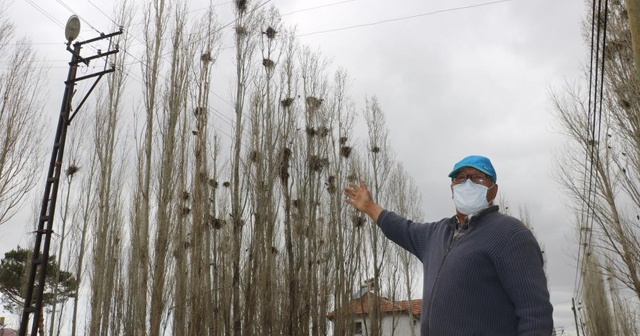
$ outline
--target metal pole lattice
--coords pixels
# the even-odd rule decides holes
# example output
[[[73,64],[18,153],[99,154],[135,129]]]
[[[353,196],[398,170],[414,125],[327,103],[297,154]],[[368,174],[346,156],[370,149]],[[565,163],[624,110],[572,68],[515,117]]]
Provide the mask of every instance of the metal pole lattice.
[[[67,130],[71,120],[72,102],[75,84],[79,81],[93,77],[98,77],[92,88],[87,94],[87,97],[103,75],[115,71],[113,68],[76,79],[77,68],[80,63],[87,63],[93,59],[104,57],[117,53],[118,49],[102,54],[86,58],[80,56],[82,45],[118,35],[123,32],[120,31],[82,42],[75,43],[72,50],[69,43],[66,49],[72,53],[68,76],[65,85],[65,89],[48,171],[41,210],[36,231],[34,251],[32,255],[19,334],[25,336],[29,327],[30,315],[33,314],[30,336],[37,336],[43,309],[43,297],[46,284],[47,267],[49,259],[49,252],[53,228],[53,224],[62,166]],[[82,102],[86,101],[86,95]],[[74,111],[74,115],[80,107]]]

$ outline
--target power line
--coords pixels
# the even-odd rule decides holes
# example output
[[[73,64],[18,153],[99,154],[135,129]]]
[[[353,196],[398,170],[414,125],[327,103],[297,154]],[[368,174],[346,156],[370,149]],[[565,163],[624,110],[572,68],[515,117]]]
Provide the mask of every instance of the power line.
[[[123,67],[121,67],[121,71],[134,80],[143,86],[144,79],[136,76],[129,72],[125,71]],[[60,23],[47,13],[41,8],[35,4],[31,4],[37,9],[47,16],[50,20],[64,28]],[[125,54],[126,54],[135,60],[137,62],[130,63],[129,66],[133,65],[137,63],[144,64],[145,62],[137,58],[137,57],[126,50],[123,50]],[[226,120],[227,117],[214,109],[214,113],[218,115],[221,119],[228,123],[233,129],[234,127],[231,120]],[[65,4],[60,0],[56,0],[68,10],[72,13],[77,15],[70,7]],[[233,105],[223,98],[214,92],[214,95],[218,96],[221,100],[230,105],[233,106]],[[265,5],[272,0],[267,0],[262,4],[255,8],[254,11]],[[114,20],[101,10],[98,10],[113,22],[117,24],[115,20]],[[162,63],[164,56],[170,55],[170,52],[159,56]],[[237,20],[233,20],[228,24],[219,29],[220,30],[231,24]],[[234,138],[225,132],[219,131],[228,136],[232,139]],[[139,40],[138,38],[131,34],[127,34],[127,35]],[[166,78],[166,75],[160,74],[161,77]],[[92,4],[93,6],[99,9],[93,2]],[[54,67],[57,68],[64,68],[62,67]],[[92,28],[97,31],[93,26]]]
[[[356,0],[348,0],[329,4],[307,8],[285,14],[283,15],[289,15],[304,11],[308,11],[331,6],[334,6],[345,3],[354,1]],[[236,22],[237,18],[222,26],[215,31],[202,38],[191,43],[196,43],[209,36],[218,32]],[[218,115],[221,119],[227,123],[233,128],[235,128],[231,119],[214,109],[214,113]],[[114,20],[95,4],[90,0],[88,0],[92,6],[96,8],[99,12],[115,24],[119,24]],[[130,63],[129,66],[133,65],[137,63],[142,64],[146,62],[141,60],[126,50],[122,50],[136,62]],[[132,79],[143,85],[144,80],[128,72],[121,68],[121,70]],[[78,15],[72,9],[61,0],[55,0],[72,13]],[[257,10],[269,3],[272,0],[267,0],[252,9],[252,12]],[[54,18],[49,15],[36,5],[31,4],[53,21],[56,22]],[[227,104],[232,106],[234,105],[216,93],[211,92],[217,97]],[[161,62],[164,62],[164,57],[170,54],[170,52],[160,55]],[[140,42],[144,44],[145,43],[132,34],[127,34]],[[90,25],[87,21],[83,19],[91,28],[99,32],[96,28]],[[231,1],[216,5],[217,6],[232,3]],[[206,8],[189,11],[190,12],[201,10]],[[161,78],[166,76],[160,74]],[[59,22],[58,25],[62,26]],[[247,117],[251,120],[250,116]]]
[[[334,29],[313,32],[305,34],[297,35],[298,37],[337,31],[357,28],[382,24],[390,22],[406,20],[426,16],[455,11],[487,6],[505,2],[509,2],[513,0],[499,0],[480,4],[451,8],[430,12],[398,18],[390,19],[369,23]],[[281,16],[285,16],[295,14],[301,12],[339,5],[346,3],[352,2],[357,0],[346,0],[319,6],[311,7],[287,13]],[[222,26],[213,32],[200,39],[194,41],[191,43],[196,43],[201,41],[211,35],[219,32],[237,21],[236,18],[228,23]],[[139,59],[130,53],[124,51],[136,61],[129,64],[132,65],[137,63],[142,64],[146,62]],[[234,105],[213,91],[213,94],[232,107]],[[256,11],[272,0],[267,0],[255,7],[252,11]],[[164,57],[170,54],[172,52],[168,52],[161,55],[159,60],[164,61]],[[219,115],[222,118],[226,119],[227,117],[216,111],[215,113]],[[115,23],[112,19],[101,10],[99,11]],[[207,8],[203,8],[201,9],[191,10],[189,13],[205,9]],[[221,50],[233,48],[232,46],[228,47],[222,47]],[[231,120],[227,121],[233,128],[234,127]],[[142,45],[144,42],[135,37]],[[228,4],[232,2],[226,2],[218,5]],[[96,4],[91,3],[96,7]],[[252,117],[246,116],[250,119]]]
[[[225,122],[234,130],[236,126],[233,125],[233,120],[215,109],[211,109],[219,118]],[[131,66],[135,64],[144,64],[147,62],[138,58],[132,54],[125,50],[124,52],[128,55],[136,61],[127,65]],[[223,26],[211,34],[216,33],[228,26],[236,22],[235,18],[234,20]],[[267,0],[252,10],[252,12],[258,10],[272,0]],[[213,91],[212,93],[216,96],[229,105],[233,107],[233,105],[225,99]],[[164,57],[170,55],[172,53],[170,52],[165,53],[158,56],[161,62],[165,61]],[[227,133],[219,129],[215,131],[217,131],[227,136],[231,139],[233,139],[233,137]],[[167,79],[165,74],[159,74],[160,77]],[[145,43],[132,35],[130,35],[140,42],[144,44]],[[140,84],[143,85],[144,79],[140,79]],[[191,43],[195,43],[204,39],[202,38]],[[250,120],[251,120],[251,116],[247,116]],[[111,21],[116,22],[112,18]],[[104,12],[100,11],[105,15]],[[130,73],[129,75],[133,77]],[[210,36],[210,34],[206,36]]]
[[[64,45],[64,43],[58,42],[29,42],[30,45]],[[24,43],[2,43],[4,44],[0,44],[0,46],[13,46],[24,45]]]
[[[213,8],[224,5],[233,3],[235,1],[226,1],[228,2],[221,3],[214,5],[209,6],[191,10],[186,13],[191,13],[199,11],[204,10],[211,8]]]
[[[219,33],[223,29],[237,22],[237,18],[233,20],[217,29],[213,32],[203,37],[204,38],[197,39],[190,44],[194,44],[203,40],[214,34]],[[261,8],[272,0],[266,0],[254,8],[248,13],[254,12]],[[165,62],[164,57],[170,55],[171,51],[166,53],[159,56],[161,62]],[[144,64],[145,62],[128,53],[127,54],[129,55],[140,64]],[[231,106],[234,106],[232,104],[214,92],[212,93]],[[214,113],[218,114],[219,118],[229,118],[225,116],[218,112],[216,113],[214,109]],[[235,131],[235,127],[232,120],[229,120],[228,122]],[[251,122],[251,116],[247,115],[247,117]],[[166,76],[162,74],[159,75],[166,78]],[[227,134],[232,140],[234,138]],[[137,62],[134,62],[129,64],[132,65]]]
[[[608,0],[604,0],[604,10],[602,0],[598,0],[597,9],[595,0],[592,4],[591,38],[589,80],[589,91],[587,125],[588,138],[585,148],[585,170],[583,176],[583,188],[586,194],[583,198],[579,227],[579,241],[576,270],[576,276],[574,282],[574,296],[580,298],[582,289],[582,279],[580,275],[587,261],[586,259],[592,248],[593,225],[596,218],[595,204],[598,197],[595,185],[598,179],[598,172],[593,173],[599,163],[599,145],[601,137],[602,111],[604,91],[605,45],[607,37],[608,7]],[[604,16],[604,20],[597,19]]]
[[[57,2],[72,13],[77,16],[92,29],[98,33],[100,34],[103,32],[101,32],[93,26],[86,20],[81,16],[77,14],[74,10],[67,5],[61,0],[56,0],[56,2]]]
[[[57,25],[63,29],[65,28],[65,25],[64,25],[56,19],[53,16],[43,9],[38,5],[31,0],[26,0],[27,4],[28,3],[40,12]]]
[[[581,280],[580,273],[583,267],[581,262],[582,254],[587,252],[580,252],[584,249],[586,251],[587,245],[586,238],[589,233],[587,231],[589,214],[588,216],[589,203],[591,199],[592,185],[593,163],[589,157],[589,148],[585,146],[585,170],[583,176],[583,190],[587,190],[587,196],[583,201],[580,214],[579,231],[579,242],[577,258],[576,273],[574,281],[574,296],[579,298],[581,289]],[[596,13],[596,1],[592,0],[592,7],[591,33],[590,56],[589,90],[588,99],[588,115],[592,110],[592,96],[594,85],[593,86],[594,78],[593,74],[595,51],[596,47],[595,43],[596,39],[596,25],[595,21]],[[589,116],[587,120],[588,125],[587,128],[590,129]],[[586,179],[589,174],[590,178]]]
[[[120,26],[120,24],[115,21],[100,8],[92,1],[90,0],[86,0],[95,8],[108,19],[113,22],[116,26]]]
[[[64,29],[64,25],[58,21],[31,0],[27,0],[30,4],[57,25]],[[233,124],[233,120],[219,111],[212,108],[213,114],[218,116],[220,120],[226,123],[234,130],[236,126]],[[91,25],[79,15],[74,12],[73,9],[60,0],[55,0],[59,3],[66,9],[80,18],[93,29],[100,34],[102,33]],[[140,78],[125,70],[122,66],[119,70],[129,77],[143,86],[144,79]],[[236,22],[238,20],[234,19],[234,20],[221,27],[212,33],[201,39],[197,40],[191,43],[196,43],[211,35],[216,33]],[[134,55],[124,49],[122,51],[136,61],[128,65],[132,65],[137,63],[144,64],[145,62],[139,59]],[[101,13],[118,26],[119,24],[97,6],[93,2],[89,1]],[[251,12],[254,12],[264,6],[272,0],[266,0],[261,4],[252,9]],[[221,129],[215,129],[216,132],[226,135],[229,139],[233,140],[235,138]],[[212,91],[212,93],[224,102],[231,106],[234,105],[216,93]],[[160,61],[165,62],[164,57],[170,54],[171,52],[160,55]],[[141,42],[134,34],[126,34]],[[251,121],[251,115],[245,116]],[[67,68],[65,67],[47,67],[50,68]],[[159,74],[161,77],[166,78],[164,74]],[[230,1],[222,4],[232,3]],[[59,44],[57,43],[46,43],[49,44]],[[93,49],[97,49],[94,46]]]
[[[33,7],[44,15],[55,24],[62,28],[63,30],[67,28],[64,25],[41,7],[35,3],[31,0],[25,0]],[[88,21],[84,20],[81,16],[76,14],[74,10],[67,5],[61,0],[55,0],[66,9],[70,11],[72,14],[76,15],[90,27],[100,34],[102,33],[92,26]],[[98,50],[91,45],[90,45],[94,50]],[[59,67],[48,67],[51,68],[61,68]]]
[[[424,16],[428,16],[448,12],[469,9],[479,7],[492,5],[505,2],[510,2],[513,0],[501,0],[479,4],[460,7],[452,8],[425,13],[397,18],[350,26],[307,33],[295,35],[297,37],[301,37],[325,33],[346,30],[382,24],[390,22],[406,20]],[[300,12],[322,8],[351,2],[357,0],[347,0],[320,6],[307,8],[284,14],[281,16],[284,16]],[[220,50],[234,48],[231,46],[227,47],[221,47]]]
[[[355,0],[347,0],[343,1],[332,3],[314,7],[307,8],[299,10],[280,15],[282,16],[286,16],[302,12],[314,10],[322,8],[334,6],[350,2],[357,1]]]
[[[346,30],[377,25],[391,22],[400,21],[421,17],[434,15],[447,12],[457,11],[480,7],[493,5],[495,4],[509,2],[513,0],[499,0],[497,1],[487,2],[485,3],[452,8],[407,16],[368,23],[355,25],[344,27],[319,31],[303,34],[296,35],[299,37],[307,36],[338,31]]]

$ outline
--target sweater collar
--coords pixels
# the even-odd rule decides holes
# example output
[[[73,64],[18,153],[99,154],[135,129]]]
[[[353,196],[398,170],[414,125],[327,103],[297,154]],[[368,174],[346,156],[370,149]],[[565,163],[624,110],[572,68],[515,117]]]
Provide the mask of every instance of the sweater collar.
[[[495,212],[499,210],[499,206],[497,205],[492,205],[481,211],[478,214],[474,215],[468,216],[466,222],[461,225],[460,224],[457,215],[453,215],[451,222],[454,229],[457,229],[459,226],[464,229],[467,229],[472,220],[476,221],[475,218],[479,218],[487,214]]]

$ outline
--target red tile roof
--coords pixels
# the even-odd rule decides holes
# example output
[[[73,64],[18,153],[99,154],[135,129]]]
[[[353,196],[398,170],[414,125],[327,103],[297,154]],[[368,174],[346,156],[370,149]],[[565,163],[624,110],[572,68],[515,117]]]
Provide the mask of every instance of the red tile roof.
[[[0,336],[18,336],[18,331],[12,329],[6,328],[4,328],[0,327]]]
[[[391,301],[379,296],[378,300],[381,313],[388,314],[402,312],[411,312],[416,319],[420,316],[422,308],[422,299],[416,299],[408,301]],[[368,315],[375,302],[375,297],[373,293],[366,293],[361,298],[352,300],[348,307],[339,308],[329,313],[327,317],[331,320],[339,313],[344,315],[348,314],[359,315]],[[344,310],[351,308],[349,312]]]

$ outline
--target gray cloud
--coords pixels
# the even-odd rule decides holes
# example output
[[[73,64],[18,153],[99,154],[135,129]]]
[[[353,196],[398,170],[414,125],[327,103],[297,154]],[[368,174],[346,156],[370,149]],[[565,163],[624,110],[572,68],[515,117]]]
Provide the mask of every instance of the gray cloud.
[[[513,1],[488,6],[448,12],[365,27],[348,29],[300,37],[301,42],[319,50],[333,61],[334,66],[348,69],[352,79],[352,95],[361,108],[366,95],[376,95],[386,113],[391,141],[397,156],[419,186],[427,219],[434,220],[454,214],[446,175],[456,161],[470,153],[491,156],[499,175],[500,192],[508,201],[514,214],[524,204],[531,213],[536,234],[546,251],[551,292],[557,325],[573,331],[573,317],[570,307],[576,263],[571,258],[572,217],[565,204],[566,200],[553,176],[554,152],[560,151],[565,140],[555,132],[548,93],[550,88],[560,87],[565,80],[578,81],[584,53],[579,21],[583,14],[582,2],[548,0]],[[482,3],[477,1],[432,1],[404,0],[400,2],[370,0],[354,1],[289,15],[282,18],[285,23],[298,26],[298,33],[304,34]],[[20,21],[18,32],[31,36],[34,42],[63,41],[62,30],[25,3],[14,3],[10,9],[16,17],[29,17],[30,21]],[[111,23],[87,3],[74,8],[99,29],[107,30]],[[61,46],[37,45],[58,66],[65,66],[68,55]],[[27,238],[16,239],[22,223],[0,226],[0,246]],[[272,4],[285,13],[311,7],[308,1],[274,0]],[[70,13],[53,4],[44,8],[64,23]],[[60,84],[63,70],[53,69],[51,82]],[[57,106],[61,95],[52,88],[52,106]],[[93,37],[93,32],[84,23],[83,37]],[[109,14],[112,1],[99,4]],[[203,7],[193,0],[193,8]],[[333,0],[313,5],[331,4]]]

